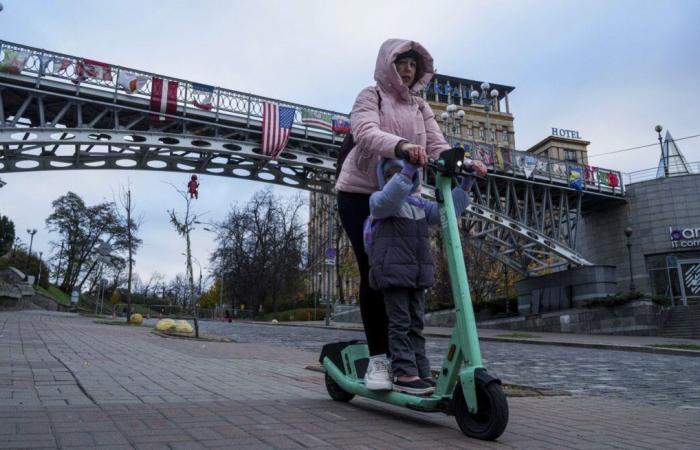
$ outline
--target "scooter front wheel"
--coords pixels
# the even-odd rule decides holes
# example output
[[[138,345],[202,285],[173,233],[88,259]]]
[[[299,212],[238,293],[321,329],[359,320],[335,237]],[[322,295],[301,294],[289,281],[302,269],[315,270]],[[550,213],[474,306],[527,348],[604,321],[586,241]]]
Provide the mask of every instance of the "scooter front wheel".
[[[476,390],[478,411],[474,414],[470,413],[460,386],[454,392],[455,410],[455,418],[460,429],[466,436],[484,440],[495,440],[501,435],[507,426],[509,413],[506,397],[500,384],[496,382],[487,383],[477,378],[476,383]]]
[[[329,395],[333,400],[343,402],[347,402],[353,399],[355,395],[347,392],[342,389],[335,381],[334,379],[327,374],[325,374],[325,383],[327,391]]]

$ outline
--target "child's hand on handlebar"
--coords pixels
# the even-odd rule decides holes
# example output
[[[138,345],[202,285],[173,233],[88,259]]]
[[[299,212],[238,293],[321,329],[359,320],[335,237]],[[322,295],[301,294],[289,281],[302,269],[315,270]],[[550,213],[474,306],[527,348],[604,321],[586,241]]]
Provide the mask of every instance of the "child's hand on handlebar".
[[[480,177],[484,177],[487,173],[487,168],[485,164],[481,161],[475,160],[466,160],[466,165],[471,168],[476,176]]]
[[[422,146],[405,142],[399,146],[397,153],[397,157],[408,160],[412,163],[422,167],[427,164],[427,154],[425,150]]]

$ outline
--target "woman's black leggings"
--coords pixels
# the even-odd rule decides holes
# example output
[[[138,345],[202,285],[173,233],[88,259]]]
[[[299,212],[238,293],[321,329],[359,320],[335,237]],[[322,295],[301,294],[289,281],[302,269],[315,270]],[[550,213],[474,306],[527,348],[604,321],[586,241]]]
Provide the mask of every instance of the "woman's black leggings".
[[[349,238],[355,254],[359,269],[360,277],[359,304],[370,356],[388,353],[388,322],[382,292],[371,289],[369,285],[369,261],[363,245],[363,222],[369,215],[369,194],[350,193],[338,191],[337,195],[338,211],[342,225]]]

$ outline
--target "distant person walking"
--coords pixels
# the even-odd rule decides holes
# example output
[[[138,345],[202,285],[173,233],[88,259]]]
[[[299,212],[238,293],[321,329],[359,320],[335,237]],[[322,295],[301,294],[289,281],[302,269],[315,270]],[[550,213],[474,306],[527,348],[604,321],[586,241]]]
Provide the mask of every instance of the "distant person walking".
[[[351,242],[359,268],[360,278],[359,304],[370,355],[370,361],[365,377],[367,389],[392,389],[392,383],[389,372],[388,323],[382,293],[370,288],[368,276],[369,269],[368,258],[363,248],[363,222],[369,215],[369,196],[379,189],[376,168],[381,158],[403,158],[419,166],[425,166],[428,156],[436,158],[441,152],[450,148],[437,123],[430,107],[418,94],[434,75],[433,58],[422,45],[414,41],[390,38],[381,45],[377,58],[374,75],[376,85],[364,89],[359,93],[351,112],[351,132],[354,138],[355,146],[347,156],[336,183],[338,210],[342,225]]]

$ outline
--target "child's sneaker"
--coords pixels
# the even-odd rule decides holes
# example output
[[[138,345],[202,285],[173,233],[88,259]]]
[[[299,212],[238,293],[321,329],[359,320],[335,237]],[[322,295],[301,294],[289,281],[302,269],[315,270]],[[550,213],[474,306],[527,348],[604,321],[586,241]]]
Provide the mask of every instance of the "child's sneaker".
[[[433,393],[435,388],[423,379],[419,379],[412,381],[401,381],[395,377],[393,385],[393,390],[399,392],[405,393],[413,395],[427,395]]]
[[[384,357],[375,357],[369,359],[367,370],[364,377],[365,386],[369,390],[392,390],[392,385],[391,378],[389,372],[389,367],[390,363],[388,359]]]

